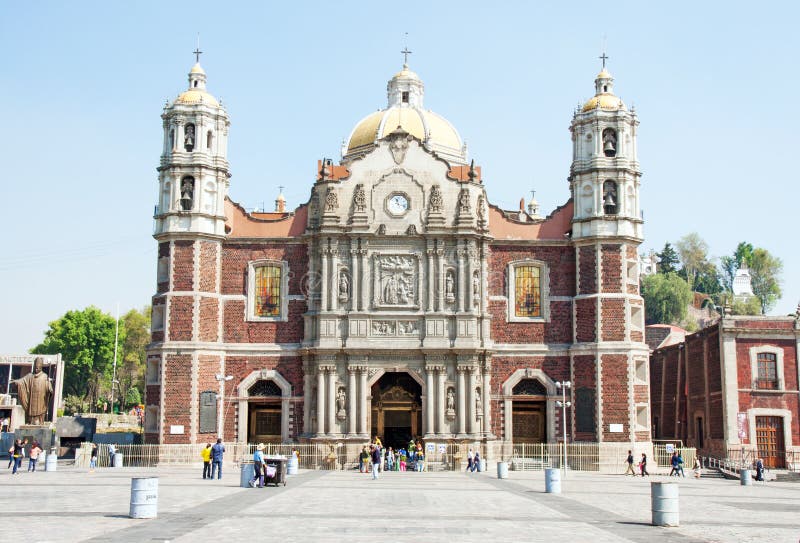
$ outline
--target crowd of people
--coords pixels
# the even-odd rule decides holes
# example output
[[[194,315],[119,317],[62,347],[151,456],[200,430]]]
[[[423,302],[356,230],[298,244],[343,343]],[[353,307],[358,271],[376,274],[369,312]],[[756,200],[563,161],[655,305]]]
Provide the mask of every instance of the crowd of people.
[[[363,473],[372,473],[373,479],[377,479],[381,471],[396,471],[400,472],[411,471],[424,472],[426,468],[425,445],[421,439],[410,440],[407,446],[403,446],[397,449],[392,447],[384,448],[379,437],[375,436],[368,446],[364,446],[359,455],[359,471]]]

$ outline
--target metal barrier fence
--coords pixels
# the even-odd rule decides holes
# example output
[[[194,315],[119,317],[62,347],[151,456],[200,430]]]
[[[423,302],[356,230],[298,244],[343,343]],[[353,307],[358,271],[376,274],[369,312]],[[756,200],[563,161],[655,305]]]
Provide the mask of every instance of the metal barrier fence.
[[[560,468],[564,466],[564,446],[558,443],[515,444],[511,443],[478,443],[426,442],[424,467],[425,471],[447,471],[466,469],[468,451],[479,452],[481,457],[489,462],[507,461],[511,470],[523,471],[540,470],[551,467]],[[364,444],[345,443],[333,444],[279,444],[267,443],[264,454],[289,456],[294,453],[298,454],[299,468],[322,470],[342,470],[357,469]],[[123,455],[123,465],[134,467],[148,467],[160,465],[189,465],[202,463],[201,452],[206,444],[172,444],[116,445],[116,452]],[[627,454],[633,445],[626,443],[573,443],[566,446],[566,469],[578,471],[592,471],[604,473],[623,473]],[[649,456],[648,469],[652,474],[659,468],[669,467],[671,454],[665,444],[656,444],[652,449],[632,450],[637,465],[643,451]],[[252,458],[256,444],[226,443],[224,460],[235,464]],[[690,470],[695,463],[695,448],[676,448],[682,455],[685,470]],[[98,447],[98,468],[110,465],[109,446],[101,443]],[[85,444],[76,456],[76,463],[88,467],[90,450]]]

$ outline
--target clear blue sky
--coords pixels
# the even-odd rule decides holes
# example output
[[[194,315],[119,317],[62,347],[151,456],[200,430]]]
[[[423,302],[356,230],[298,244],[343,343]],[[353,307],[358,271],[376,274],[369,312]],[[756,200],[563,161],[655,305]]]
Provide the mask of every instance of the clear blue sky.
[[[49,323],[68,310],[94,305],[111,313],[148,304],[155,287],[156,266],[151,214],[157,198],[157,166],[162,144],[161,107],[185,88],[198,31],[210,91],[224,100],[232,121],[230,136],[231,198],[247,207],[271,205],[281,184],[291,207],[307,200],[318,158],[339,156],[340,144],[360,118],[385,105],[385,83],[401,66],[405,31],[412,54],[410,64],[426,84],[425,104],[454,123],[483,171],[490,201],[510,209],[533,187],[545,213],[567,201],[571,146],[568,128],[574,106],[592,96],[603,34],[617,93],[640,114],[639,142],[646,238],[642,253],[695,230],[709,243],[713,257],[731,253],[742,239],[765,248],[784,261],[784,296],[772,314],[793,313],[800,297],[800,255],[797,250],[798,174],[789,161],[798,156],[798,3],[736,3],[563,2],[554,7],[532,2],[252,2],[3,2],[0,6],[1,91],[4,129],[0,130],[2,197],[0,353],[24,353],[40,341]]]

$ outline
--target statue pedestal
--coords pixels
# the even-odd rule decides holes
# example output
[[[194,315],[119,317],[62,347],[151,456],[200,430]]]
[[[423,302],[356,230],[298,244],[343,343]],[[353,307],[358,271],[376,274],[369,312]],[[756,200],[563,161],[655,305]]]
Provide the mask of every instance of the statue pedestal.
[[[34,441],[38,441],[42,449],[49,453],[52,447],[58,447],[58,439],[56,434],[48,423],[43,425],[23,425],[15,429],[15,438],[24,439],[28,439],[28,447]]]

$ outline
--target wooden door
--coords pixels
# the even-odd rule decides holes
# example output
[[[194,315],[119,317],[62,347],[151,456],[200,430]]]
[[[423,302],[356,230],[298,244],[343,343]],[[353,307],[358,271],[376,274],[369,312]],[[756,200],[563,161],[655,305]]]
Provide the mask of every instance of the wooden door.
[[[514,400],[512,407],[512,434],[514,442],[525,443],[546,443],[547,441],[545,418],[546,411],[544,402],[537,402]]]
[[[785,468],[785,449],[783,427],[783,418],[775,416],[760,416],[756,418],[756,433],[758,454],[763,460],[764,466],[768,468]]]

